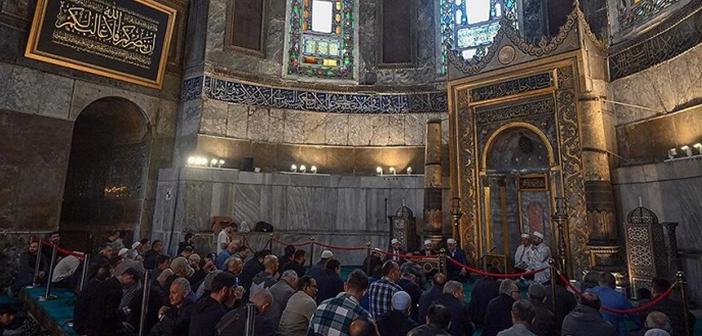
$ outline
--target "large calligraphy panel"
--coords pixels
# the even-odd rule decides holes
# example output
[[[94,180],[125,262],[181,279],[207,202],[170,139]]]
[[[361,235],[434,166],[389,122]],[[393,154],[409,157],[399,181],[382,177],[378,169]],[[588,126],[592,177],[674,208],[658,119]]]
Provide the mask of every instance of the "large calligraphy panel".
[[[111,78],[160,89],[163,80],[168,52],[175,21],[176,10],[151,0],[39,0],[37,6],[25,55],[26,57]]]

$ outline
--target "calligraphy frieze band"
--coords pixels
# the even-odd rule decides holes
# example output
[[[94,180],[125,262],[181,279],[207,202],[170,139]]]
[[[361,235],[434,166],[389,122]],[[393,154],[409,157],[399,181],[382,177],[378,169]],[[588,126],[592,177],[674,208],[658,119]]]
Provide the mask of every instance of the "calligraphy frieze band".
[[[160,88],[163,81],[168,53],[175,22],[176,10],[152,0],[38,0],[25,55],[26,57],[115,79],[155,88]]]

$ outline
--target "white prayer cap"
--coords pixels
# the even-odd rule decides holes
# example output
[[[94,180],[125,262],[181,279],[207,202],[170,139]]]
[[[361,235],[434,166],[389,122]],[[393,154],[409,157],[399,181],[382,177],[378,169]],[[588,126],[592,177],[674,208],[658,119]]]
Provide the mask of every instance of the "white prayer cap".
[[[403,311],[409,308],[411,304],[411,298],[407,292],[403,291],[398,291],[393,294],[391,301],[392,306],[394,310]]]
[[[448,238],[450,239],[447,239],[447,244],[456,244],[456,240],[452,238]]]
[[[432,244],[432,241],[428,239],[424,241],[424,245],[428,245]]]
[[[537,231],[534,231],[532,235],[543,240],[544,238],[543,234]]]
[[[118,257],[122,257],[126,255],[128,253],[129,249],[125,248],[121,248],[123,249],[120,249],[118,253]]]
[[[323,250],[321,254],[321,258],[325,259],[332,258],[334,255],[332,251],[328,250]]]
[[[521,238],[529,238],[530,236],[530,235],[526,233],[522,233],[524,234],[521,234]]]
[[[399,243],[399,240],[394,238],[391,240],[391,244],[395,244]]]
[[[139,247],[140,245],[141,247],[141,243],[137,241],[138,242],[134,242],[131,247],[133,249],[135,249]]]

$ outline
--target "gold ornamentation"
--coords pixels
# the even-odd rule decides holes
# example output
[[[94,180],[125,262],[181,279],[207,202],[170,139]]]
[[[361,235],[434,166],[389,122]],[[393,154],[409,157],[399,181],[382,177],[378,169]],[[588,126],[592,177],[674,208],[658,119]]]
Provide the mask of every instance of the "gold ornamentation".
[[[510,64],[511,63],[515,60],[516,54],[514,47],[510,46],[505,46],[500,49],[500,50],[498,54],[498,60],[501,64],[506,65]]]

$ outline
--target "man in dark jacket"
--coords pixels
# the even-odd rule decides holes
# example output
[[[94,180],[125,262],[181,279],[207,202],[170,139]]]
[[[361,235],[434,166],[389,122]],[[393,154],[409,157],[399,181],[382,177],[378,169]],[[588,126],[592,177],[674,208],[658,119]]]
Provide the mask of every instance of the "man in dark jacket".
[[[423,293],[420,298],[418,310],[418,323],[426,322],[427,312],[430,306],[442,295],[443,291],[444,284],[446,283],[446,275],[442,273],[436,273],[432,279],[432,287]]]
[[[295,246],[291,245],[287,245],[284,250],[284,255],[278,257],[280,268],[286,268],[290,262],[294,259],[294,254],[296,250]]]
[[[324,272],[320,275],[319,274],[317,282],[318,290],[316,300],[318,305],[325,300],[336,296],[340,293],[344,291],[344,282],[340,277],[340,262],[335,259],[329,259],[326,264]]]
[[[144,329],[147,333],[158,321],[158,313],[164,299],[159,287],[151,283],[148,293],[148,299],[144,323]],[[143,298],[143,284],[139,284],[134,296],[129,301],[123,312],[124,316],[123,321],[128,323],[134,330],[138,330],[140,323],[142,302]],[[129,273],[137,279],[141,279],[141,274],[133,268],[130,268],[124,272]]]
[[[328,250],[322,250],[320,260],[315,264],[311,266],[306,275],[310,276],[319,282],[319,279],[317,279],[323,272],[325,268],[326,262],[334,257],[333,251]]]
[[[451,280],[446,283],[443,288],[443,293],[436,302],[446,307],[449,311],[451,315],[451,323],[448,331],[454,336],[472,336],[474,328],[470,320],[468,309],[464,301],[464,292],[463,285],[457,281]]]
[[[243,293],[243,288],[239,287],[233,288],[236,284],[236,279],[234,275],[226,272],[222,272],[215,276],[212,281],[210,295],[204,296],[192,306],[191,316],[188,336],[215,336],[216,329],[216,325],[219,321],[226,313],[228,304],[241,297]]]
[[[678,335],[685,336],[692,335],[693,330],[685,330],[684,317],[686,313],[691,322],[689,326],[694,327],[694,316],[688,311],[684,311],[681,303],[669,297],[662,300],[649,310],[644,313],[647,315],[652,311],[658,311],[664,313],[670,320],[671,327],[673,328],[673,335]],[[653,298],[657,298],[671,287],[671,283],[664,279],[658,278],[654,278],[652,282],[652,292]]]
[[[119,309],[119,305],[122,298],[122,286],[119,280],[113,276],[98,285],[94,299],[88,303],[88,313],[86,327],[88,331],[86,334],[92,336],[108,336],[117,334],[122,329]]]
[[[81,335],[88,334],[94,334],[94,332],[89,329],[91,325],[89,319],[93,312],[90,311],[90,307],[94,300],[97,300],[101,284],[110,277],[109,264],[104,264],[97,268],[96,276],[93,279],[89,280],[77,297],[74,307],[74,319],[73,319],[75,331]]]
[[[16,294],[23,288],[31,285],[36,281],[38,283],[42,283],[46,273],[47,261],[43,259],[40,260],[38,279],[34,279],[36,262],[40,244],[40,241],[32,241],[25,252],[20,257],[19,268],[12,287],[12,291]]]
[[[575,296],[571,292],[566,289],[566,285],[560,277],[556,276],[555,278],[556,284],[556,291],[555,296],[556,300],[555,311],[553,311],[555,320],[555,328],[560,331],[565,316],[569,313],[576,307],[577,303]],[[553,299],[551,290],[547,290],[545,303],[547,308],[553,307]]]
[[[536,283],[529,285],[528,292],[528,298],[534,309],[535,316],[531,325],[530,330],[538,336],[557,336],[561,333],[555,324],[555,319],[554,315],[545,304],[546,289],[543,285]]]
[[[418,316],[418,307],[422,292],[419,286],[416,282],[416,278],[415,275],[409,272],[403,272],[401,278],[398,282],[398,284],[403,290],[409,294],[412,300],[410,310],[410,317],[415,321],[420,322]]]
[[[251,301],[255,305],[254,318],[254,336],[276,336],[276,327],[268,315],[269,308],[272,302],[272,297],[270,293],[267,289],[262,289],[253,294]],[[242,306],[225,314],[217,324],[216,328],[218,336],[245,336],[245,328],[247,316],[247,306]]]
[[[587,292],[582,295],[580,303],[576,306],[574,310],[565,317],[561,331],[561,335],[574,336],[615,336],[617,333],[615,329],[611,324],[604,320],[599,311],[601,304],[599,298],[593,293]]]
[[[162,254],[163,248],[162,242],[159,240],[154,240],[150,249],[144,253],[144,258],[143,262],[144,266],[147,270],[151,270],[157,268],[157,257]]]
[[[264,270],[260,272],[252,279],[252,283],[250,288],[248,297],[250,297],[254,294],[260,289],[269,288],[276,284],[277,281],[278,271],[279,266],[277,257],[271,254],[264,257],[263,266],[264,264]]]
[[[253,258],[245,262],[241,273],[239,277],[240,285],[244,287],[247,291],[244,298],[248,298],[248,291],[252,283],[254,277],[258,274],[264,270],[263,262],[265,257],[270,254],[270,250],[263,250],[256,253]]]
[[[417,326],[417,323],[410,318],[410,310],[412,302],[409,294],[404,291],[399,291],[394,294],[393,295],[391,300],[392,310],[391,310],[377,318],[377,324],[380,335],[385,336],[404,336],[411,330]]]
[[[449,238],[447,241],[447,248],[446,255],[456,261],[464,265],[468,264],[465,254],[462,249],[459,248],[455,239]],[[456,265],[449,261],[446,266],[447,268],[447,275],[450,280],[455,280],[460,282],[464,282],[468,280],[468,274],[466,270]]]
[[[305,275],[305,260],[306,254],[305,250],[300,249],[296,250],[291,261],[284,266],[281,265],[281,273],[285,271],[290,269],[294,270],[297,274],[299,278]]]
[[[193,302],[187,297],[193,292],[187,279],[183,278],[176,278],[171,285],[168,297],[169,306],[164,306],[159,309],[159,322],[152,329],[149,336],[188,336],[189,326]]]
[[[520,292],[515,282],[506,278],[500,284],[500,294],[495,298],[490,301],[486,309],[484,324],[483,336],[495,336],[501,331],[509,328],[513,325],[511,316],[512,306],[515,301],[520,299]]]
[[[490,301],[499,295],[499,284],[496,278],[492,277],[485,277],[476,281],[476,282],[471,290],[471,299],[469,309],[472,321],[479,327],[483,327],[485,316],[485,312]],[[498,269],[492,267],[487,270],[492,273],[499,273]]]
[[[434,304],[427,308],[426,324],[418,326],[410,331],[406,336],[449,336],[450,334],[447,330],[451,321],[451,314],[447,308],[439,304]]]

